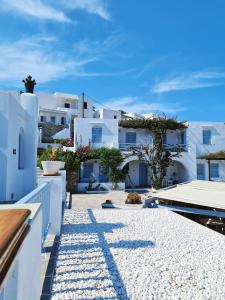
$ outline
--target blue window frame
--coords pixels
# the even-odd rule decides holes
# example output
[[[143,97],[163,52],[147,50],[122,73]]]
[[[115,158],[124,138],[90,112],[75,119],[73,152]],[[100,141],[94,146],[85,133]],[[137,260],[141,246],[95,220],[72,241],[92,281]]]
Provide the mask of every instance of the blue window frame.
[[[206,129],[204,130],[203,131],[203,144],[209,145],[210,143],[211,145],[211,130]]]
[[[56,122],[56,117],[55,116],[51,116],[51,123],[55,124]]]
[[[136,132],[126,132],[126,143],[129,144],[136,144]]]
[[[102,141],[102,128],[100,127],[93,127],[92,130],[92,142],[95,143],[101,143]]]
[[[197,179],[200,180],[205,180],[205,165],[203,164],[197,164]]]
[[[210,165],[211,171],[211,177],[214,178],[219,178],[219,164],[217,163],[211,163],[211,167]]]

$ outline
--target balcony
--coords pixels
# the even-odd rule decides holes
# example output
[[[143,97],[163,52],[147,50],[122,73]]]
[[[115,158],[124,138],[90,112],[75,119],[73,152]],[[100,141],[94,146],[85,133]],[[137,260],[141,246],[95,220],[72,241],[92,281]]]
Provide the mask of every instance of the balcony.
[[[167,150],[171,152],[188,152],[188,145],[186,144],[164,144],[163,146],[165,151],[166,150]]]
[[[136,143],[119,143],[119,149],[122,151],[129,151],[133,148],[135,148],[141,150],[145,147],[149,145],[140,144]]]
[[[145,149],[143,148],[150,146],[145,144],[131,143],[119,143],[119,149],[122,151],[131,151],[132,148],[135,148],[139,150]],[[167,150],[173,152],[181,151],[182,152],[188,152],[188,145],[186,144],[164,144],[163,146],[164,150]]]

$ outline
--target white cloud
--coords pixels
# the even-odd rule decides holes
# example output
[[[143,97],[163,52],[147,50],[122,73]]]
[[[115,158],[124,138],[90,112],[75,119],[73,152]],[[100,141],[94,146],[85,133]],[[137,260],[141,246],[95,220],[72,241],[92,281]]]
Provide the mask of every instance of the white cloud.
[[[103,19],[108,20],[106,21],[110,20],[110,15],[106,7],[105,1],[101,0],[61,0],[61,1],[64,5],[70,9],[78,10],[82,10],[87,12],[91,14],[95,14],[102,18]]]
[[[62,79],[68,76],[74,77],[86,77],[109,76],[122,76],[135,70],[131,69],[125,70],[106,71],[102,72],[98,71],[90,71],[90,65],[94,62],[101,62],[102,57],[103,57],[107,54],[99,48],[93,49],[93,55],[90,51],[86,51],[85,48],[79,47],[79,42],[77,45],[80,51],[75,51],[76,47],[77,46],[71,47],[71,51],[65,52],[57,51],[57,42],[61,43],[55,37],[35,36],[34,37],[22,39],[12,43],[0,44],[0,75],[1,85],[7,86],[14,84],[18,84],[26,75],[31,74],[36,79],[38,83],[45,83],[57,79]]]
[[[94,14],[105,20],[110,20],[110,15],[103,0],[60,0],[56,1],[48,0],[0,0],[1,8],[2,11],[12,11],[13,13],[36,18],[44,20],[50,20],[58,22],[70,22],[71,20],[66,14],[66,12],[76,10],[82,10],[90,14]]]
[[[217,86],[225,84],[225,72],[220,71],[208,70],[202,70],[202,71],[186,73],[181,75],[175,76],[169,79],[161,81],[155,84],[151,89],[152,92],[157,93],[164,93],[174,91],[185,90],[201,88]]]
[[[43,3],[42,1],[38,0],[1,0],[0,2],[2,6],[2,9],[9,10],[13,11],[13,13],[19,13],[28,16],[34,17],[40,19],[51,20],[59,22],[69,22],[70,20],[64,13],[64,12],[54,8],[51,6]]]
[[[184,110],[184,108],[177,106],[179,105],[174,104],[170,106],[159,102],[145,101],[139,98],[140,97],[128,96],[124,96],[126,97],[115,98],[107,100],[107,101],[103,103],[113,109],[119,110],[123,110],[127,112],[139,113],[141,114],[156,113],[163,112],[169,114],[175,114],[179,112]]]

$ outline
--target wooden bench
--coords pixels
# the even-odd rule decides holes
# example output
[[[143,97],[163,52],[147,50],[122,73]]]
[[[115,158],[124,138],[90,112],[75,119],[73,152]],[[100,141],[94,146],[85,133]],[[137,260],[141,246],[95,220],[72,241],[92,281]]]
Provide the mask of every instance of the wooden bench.
[[[27,209],[4,209],[0,211],[0,288],[20,248],[29,230],[30,226],[26,221],[31,212]]]

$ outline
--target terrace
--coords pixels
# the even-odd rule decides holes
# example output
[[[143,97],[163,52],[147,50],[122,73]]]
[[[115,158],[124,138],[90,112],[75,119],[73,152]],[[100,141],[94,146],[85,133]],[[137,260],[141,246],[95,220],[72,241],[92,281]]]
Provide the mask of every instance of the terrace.
[[[24,213],[18,227],[24,226],[29,228],[13,255],[6,272],[2,272],[0,259],[0,278],[4,276],[0,286],[0,300],[20,300],[40,299],[42,286],[42,299],[124,299],[186,299],[190,298],[222,299],[225,292],[225,278],[223,270],[225,266],[225,236],[218,233],[166,209],[144,209],[140,207],[133,209],[91,209],[95,204],[89,204],[95,200],[85,202],[84,196],[82,202],[77,202],[78,196],[74,195],[72,207],[63,209],[65,200],[65,173],[61,172],[61,176],[45,177],[39,177],[39,186],[20,201],[12,205],[2,205],[0,214],[14,210]],[[121,191],[116,197],[124,197]],[[61,227],[63,212],[64,210],[63,223]],[[32,264],[32,279],[30,274]],[[196,189],[194,182],[192,189]],[[223,191],[222,184],[219,185]]]

